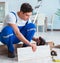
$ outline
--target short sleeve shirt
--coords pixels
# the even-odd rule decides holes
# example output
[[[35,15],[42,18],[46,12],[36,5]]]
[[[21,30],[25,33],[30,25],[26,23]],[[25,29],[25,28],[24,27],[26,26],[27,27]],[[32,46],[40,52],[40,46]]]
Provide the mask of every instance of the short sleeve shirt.
[[[7,26],[9,22],[10,23],[15,24],[18,26],[24,26],[25,25],[27,21],[25,21],[20,18],[19,17],[15,11],[16,17],[14,14],[10,12],[5,18],[4,22],[3,23],[3,27]],[[28,23],[31,23],[31,20],[29,18]],[[16,23],[16,18],[17,16],[17,21]]]

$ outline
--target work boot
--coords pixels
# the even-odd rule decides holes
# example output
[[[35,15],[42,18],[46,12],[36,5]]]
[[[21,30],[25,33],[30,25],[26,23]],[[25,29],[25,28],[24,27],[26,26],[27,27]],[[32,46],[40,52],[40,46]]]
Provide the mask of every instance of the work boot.
[[[8,52],[8,57],[10,58],[14,58],[15,57],[15,53],[13,51],[13,53],[9,51]]]
[[[27,47],[28,45],[27,44],[23,44],[23,47]]]
[[[39,37],[37,41],[37,46],[41,45],[45,45],[46,43],[46,41],[41,37]]]

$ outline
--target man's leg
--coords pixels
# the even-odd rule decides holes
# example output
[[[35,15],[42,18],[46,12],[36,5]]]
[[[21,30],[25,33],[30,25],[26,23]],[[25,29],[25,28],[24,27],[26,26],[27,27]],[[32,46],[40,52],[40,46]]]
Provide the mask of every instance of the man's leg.
[[[14,49],[13,45],[14,37],[14,33],[12,27],[8,26],[7,26],[2,30],[1,35],[1,42],[2,42],[7,45],[8,49],[8,52],[12,53],[12,56],[9,57],[13,58],[14,56]],[[11,55],[11,54],[10,53],[10,55]]]
[[[23,35],[24,35],[27,40],[31,41],[33,37],[36,30],[36,26],[32,23],[30,23],[28,24],[21,28],[23,29],[20,30]],[[29,45],[25,44],[23,46],[25,47]]]

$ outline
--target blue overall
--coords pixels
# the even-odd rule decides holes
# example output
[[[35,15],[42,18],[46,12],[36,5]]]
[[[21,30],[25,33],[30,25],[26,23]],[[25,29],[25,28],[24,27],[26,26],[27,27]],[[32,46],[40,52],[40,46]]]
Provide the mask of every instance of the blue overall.
[[[7,45],[9,51],[13,53],[14,51],[14,49],[13,44],[17,44],[17,43],[21,42],[16,36],[12,27],[10,26],[5,26],[7,27],[3,28],[0,34],[0,41],[5,44]],[[31,41],[33,37],[36,30],[36,26],[32,23],[26,23],[26,25],[21,27],[22,26],[18,26],[18,27],[20,31],[24,36],[27,40]],[[26,43],[25,46],[28,46]]]

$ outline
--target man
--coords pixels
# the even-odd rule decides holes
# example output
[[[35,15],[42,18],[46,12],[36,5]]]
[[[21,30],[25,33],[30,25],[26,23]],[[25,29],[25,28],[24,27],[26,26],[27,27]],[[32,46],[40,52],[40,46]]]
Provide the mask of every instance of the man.
[[[32,39],[36,41],[36,38],[33,38],[34,34],[36,30],[36,28],[34,24],[29,20],[30,15],[31,15],[33,10],[30,4],[26,3],[23,3],[21,6],[20,11],[16,12],[18,13],[11,12],[7,15],[5,19],[3,24],[3,28],[0,35],[1,35],[0,39],[2,43],[6,44],[8,48],[8,57],[10,58],[14,58],[15,57],[14,48],[13,44],[16,44],[20,42],[21,41],[25,44],[23,45],[24,47],[27,46],[31,46],[33,51],[36,51],[36,45],[35,44],[31,44],[30,42]],[[17,22],[16,23],[16,21],[17,21]]]
[[[32,41],[30,40],[33,40],[37,42],[37,45],[44,45],[45,43],[45,39],[44,41],[41,37],[37,38],[34,38],[34,35],[36,30],[36,26],[31,22],[29,18],[31,15],[33,10],[30,4],[28,3],[23,3],[21,6],[20,11],[16,12],[18,13],[12,12],[11,12],[6,16],[3,24],[3,28],[0,34],[0,41],[5,44],[7,45],[8,49],[8,57],[10,58],[14,58],[15,57],[14,48],[13,44],[16,44],[22,41],[24,43],[23,46],[23,47],[30,46],[31,46],[33,51],[36,51],[36,45],[34,44],[29,43]]]

